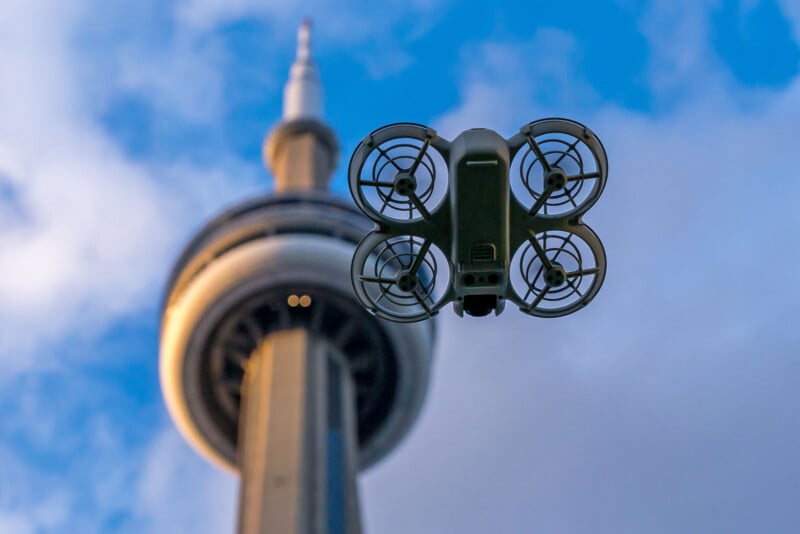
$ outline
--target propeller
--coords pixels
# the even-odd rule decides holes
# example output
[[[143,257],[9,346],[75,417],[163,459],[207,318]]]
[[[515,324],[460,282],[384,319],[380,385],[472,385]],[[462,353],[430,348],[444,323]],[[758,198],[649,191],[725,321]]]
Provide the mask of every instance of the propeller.
[[[365,237],[356,249],[351,268],[352,281],[356,295],[364,307],[381,317],[398,322],[412,322],[427,318],[435,314],[447,300],[451,285],[450,263],[442,251],[429,240],[413,235],[391,235],[380,232],[372,232]]]
[[[565,119],[544,119],[530,123],[521,129],[521,133],[508,140],[513,156],[510,171],[511,188],[515,197],[531,216],[544,217],[575,217],[583,214],[597,201],[606,183],[608,162],[605,150],[599,139],[585,126],[577,122]]]
[[[397,123],[375,130],[358,145],[352,156],[349,167],[349,184],[351,193],[357,205],[365,214],[378,223],[393,222],[415,222],[422,219],[430,219],[432,214],[443,201],[448,191],[447,166],[443,153],[447,152],[448,143],[439,137],[433,129],[415,123]]]
[[[510,281],[517,303],[524,312],[538,317],[558,317],[572,313],[585,306],[592,300],[602,285],[605,276],[606,258],[601,242],[588,226],[580,225],[566,230],[551,230],[538,233],[530,231],[528,238],[517,250],[512,258],[510,270]]]

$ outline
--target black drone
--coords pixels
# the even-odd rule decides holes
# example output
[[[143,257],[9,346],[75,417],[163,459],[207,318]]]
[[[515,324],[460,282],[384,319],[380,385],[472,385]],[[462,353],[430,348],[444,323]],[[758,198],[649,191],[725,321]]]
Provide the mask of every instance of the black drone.
[[[538,317],[557,317],[575,312],[589,303],[599,290],[605,277],[606,256],[600,239],[580,218],[600,197],[607,179],[607,157],[601,142],[589,128],[571,120],[551,118],[531,122],[508,140],[488,129],[467,129],[451,142],[439,137],[433,129],[414,123],[392,124],[371,132],[355,149],[349,165],[349,188],[358,208],[379,226],[363,239],[356,250],[351,267],[353,287],[361,303],[375,315],[398,322],[411,322],[429,318],[451,300],[458,315],[484,316],[493,311],[498,315],[509,299],[524,312]]]

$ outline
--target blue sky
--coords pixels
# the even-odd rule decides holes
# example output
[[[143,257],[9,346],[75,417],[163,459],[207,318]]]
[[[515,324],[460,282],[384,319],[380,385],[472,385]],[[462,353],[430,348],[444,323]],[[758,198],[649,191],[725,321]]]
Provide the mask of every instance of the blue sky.
[[[589,308],[560,320],[537,320],[510,309],[497,319],[457,319],[448,308],[441,313],[432,388],[420,422],[396,452],[361,478],[364,514],[369,533],[793,532],[800,521],[800,423],[796,411],[800,386],[800,281],[791,273],[800,257],[797,119],[800,114],[800,4],[792,0],[651,0],[493,3],[476,1],[296,2],[285,0],[77,1],[11,0],[0,5],[0,475],[0,532],[227,532],[233,529],[236,480],[201,461],[174,430],[161,400],[157,374],[157,313],[163,284],[180,247],[203,222],[220,210],[272,185],[260,162],[261,140],[278,119],[297,26],[306,14],[315,18],[315,51],[325,88],[326,116],[340,138],[343,163],[366,132],[391,121],[430,123],[447,138],[475,125],[494,128],[506,137],[536,117],[566,116],[588,124],[606,144],[611,172],[605,194],[585,218],[605,243],[610,264],[606,284]],[[346,194],[342,163],[333,189]]]

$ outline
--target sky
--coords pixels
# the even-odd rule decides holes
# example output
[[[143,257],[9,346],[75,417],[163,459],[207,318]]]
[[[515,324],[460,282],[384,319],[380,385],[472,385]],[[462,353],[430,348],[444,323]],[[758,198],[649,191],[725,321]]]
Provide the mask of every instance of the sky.
[[[346,198],[344,164],[360,139],[378,126],[397,121],[424,122],[451,139],[468,127],[490,127],[507,137],[533,119],[562,115],[589,125],[604,142],[610,162],[606,192],[584,218],[602,238],[608,257],[607,282],[589,307],[563,319],[535,319],[510,308],[499,317],[459,319],[448,307],[440,312],[431,387],[420,420],[394,453],[359,478],[367,533],[578,533],[795,532],[800,521],[800,329],[800,278],[790,274],[800,260],[800,194],[797,119],[800,115],[800,5],[794,0],[630,0],[554,2],[401,1],[128,0],[6,0],[0,4],[0,533],[232,533],[238,481],[203,461],[175,431],[162,402],[157,373],[159,305],[167,275],[181,247],[204,222],[225,208],[273,187],[259,156],[263,137],[277,122],[298,24],[306,14],[314,18],[315,52],[324,85],[326,118],[339,136],[343,156],[332,189]]]

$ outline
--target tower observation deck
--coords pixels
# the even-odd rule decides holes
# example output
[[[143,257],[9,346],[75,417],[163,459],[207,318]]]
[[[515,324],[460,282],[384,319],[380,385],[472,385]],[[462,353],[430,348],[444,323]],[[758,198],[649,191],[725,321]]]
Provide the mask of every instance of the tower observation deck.
[[[374,226],[353,207],[329,194],[329,182],[338,160],[338,143],[332,130],[323,121],[322,91],[317,68],[311,54],[311,25],[304,21],[298,32],[298,51],[285,88],[283,118],[264,141],[264,158],[275,179],[275,193],[261,196],[231,208],[209,222],[186,246],[169,277],[164,298],[160,338],[160,379],[166,406],[180,432],[195,449],[215,464],[241,475],[238,527],[239,533],[360,533],[356,473],[387,455],[409,431],[421,408],[428,388],[433,337],[433,322],[403,324],[390,322],[368,314],[354,297],[350,279],[350,264],[357,242]]]

